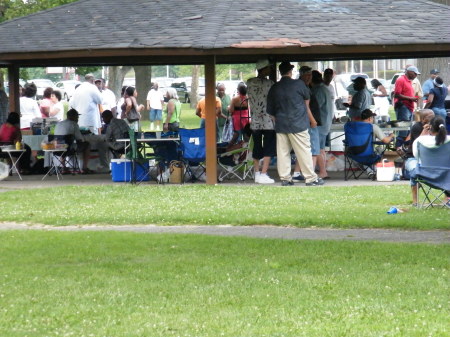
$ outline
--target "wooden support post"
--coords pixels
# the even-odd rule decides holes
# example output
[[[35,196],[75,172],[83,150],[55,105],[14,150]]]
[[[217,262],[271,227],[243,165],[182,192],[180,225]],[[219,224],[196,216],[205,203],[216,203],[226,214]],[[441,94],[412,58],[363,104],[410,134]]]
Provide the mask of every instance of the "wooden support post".
[[[9,111],[12,112],[16,112],[20,114],[20,103],[19,80],[19,67],[14,65],[10,65],[12,66],[8,66],[9,96]]]
[[[215,80],[215,57],[211,56],[205,63],[205,96],[206,102],[205,101],[206,114],[205,123],[206,131],[206,177],[207,175],[206,183],[209,185],[213,185],[217,183],[217,164],[216,119],[216,111],[215,88],[216,85]]]

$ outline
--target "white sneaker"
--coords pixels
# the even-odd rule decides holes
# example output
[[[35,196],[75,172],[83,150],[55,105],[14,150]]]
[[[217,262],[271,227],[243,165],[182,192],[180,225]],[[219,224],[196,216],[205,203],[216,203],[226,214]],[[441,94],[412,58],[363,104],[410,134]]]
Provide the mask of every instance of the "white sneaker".
[[[156,127],[156,131],[160,131],[160,126],[158,124]]]
[[[150,126],[150,130],[153,130],[154,128],[154,123],[151,123]]]
[[[259,179],[261,175],[261,173],[259,172],[255,172],[254,175],[254,179],[255,183],[259,183]]]
[[[258,180],[258,183],[263,184],[273,184],[275,181],[272,179],[266,174],[261,173]]]

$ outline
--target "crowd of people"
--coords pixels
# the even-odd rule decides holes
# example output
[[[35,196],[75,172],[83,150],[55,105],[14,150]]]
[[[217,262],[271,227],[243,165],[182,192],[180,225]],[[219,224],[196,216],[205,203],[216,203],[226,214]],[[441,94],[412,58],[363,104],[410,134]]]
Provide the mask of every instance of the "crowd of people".
[[[235,97],[228,96],[224,83],[217,83],[216,108],[215,107],[217,138],[218,143],[222,140],[224,125],[232,128],[232,133],[226,141],[233,146],[243,141],[245,129],[251,129],[253,144],[254,175],[256,184],[272,184],[276,181],[268,175],[268,170],[273,157],[277,156],[277,171],[283,187],[302,181],[308,186],[323,185],[328,178],[325,149],[335,110],[335,89],[332,83],[335,74],[332,69],[327,69],[322,73],[307,66],[299,67],[299,79],[292,78],[294,65],[283,61],[278,68],[281,78],[276,84],[269,77],[272,65],[268,59],[261,59],[256,64],[257,75],[238,85]],[[34,98],[38,88],[32,83],[27,83],[23,89],[20,101],[20,129],[30,129],[33,118],[52,117],[56,119],[55,135],[74,134],[84,158],[83,173],[92,173],[87,166],[90,148],[97,148],[100,163],[97,171],[107,171],[109,167],[109,151],[122,151],[123,143],[117,142],[130,128],[139,131],[142,113],[147,109],[150,122],[150,130],[175,131],[179,128],[181,105],[175,88],[168,88],[164,93],[160,91],[157,83],[153,83],[147,95],[146,106],[137,103],[137,90],[131,86],[124,86],[118,102],[112,91],[106,87],[106,81],[87,74],[83,83],[77,87],[69,102],[67,121],[63,121],[64,109],[59,91],[47,88],[39,105]],[[446,121],[445,98],[448,94],[448,90],[437,69],[431,69],[429,78],[421,85],[417,78],[420,73],[416,66],[408,65],[404,74],[397,79],[392,99],[397,121],[413,121],[414,112],[420,108],[420,121],[408,132],[403,135],[406,144],[412,144],[406,153],[413,159],[413,142],[423,131],[417,129],[419,125],[431,125],[430,112],[438,119],[440,128]],[[374,122],[382,116],[389,116],[389,93],[379,80],[373,79],[370,83],[373,93],[368,90],[366,80],[362,77],[356,77],[349,88],[352,95],[345,105],[348,109],[347,114],[350,120],[374,124],[374,136],[385,143],[391,142],[393,135],[385,135]],[[206,108],[204,98],[197,103],[196,113],[200,118],[200,127],[205,127]],[[5,137],[0,135],[2,141],[20,141],[20,130]],[[4,125],[11,126],[17,116],[13,114]],[[292,173],[291,153],[293,149],[296,159]],[[410,162],[407,167],[415,166]]]

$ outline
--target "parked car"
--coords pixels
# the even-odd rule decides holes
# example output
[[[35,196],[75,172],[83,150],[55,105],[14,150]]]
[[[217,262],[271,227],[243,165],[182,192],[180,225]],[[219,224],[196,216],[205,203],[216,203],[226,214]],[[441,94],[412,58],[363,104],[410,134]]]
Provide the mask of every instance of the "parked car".
[[[67,101],[72,97],[76,86],[82,83],[82,82],[75,80],[64,80],[66,81],[61,81],[57,83],[56,84],[56,90],[60,90],[63,99]]]
[[[35,84],[37,88],[36,99],[39,100],[43,98],[43,93],[46,88],[50,87],[56,90],[57,90],[57,88],[54,83],[54,82],[48,79],[33,79],[26,82],[30,83],[34,83]],[[62,92],[61,93],[63,98],[64,93]]]
[[[386,87],[386,90],[390,93],[389,96],[390,101],[393,102],[394,96],[395,83],[398,78],[402,75],[406,73],[402,72],[399,72],[399,73],[394,74],[392,78],[389,83],[389,88]]]
[[[9,83],[10,82],[6,81],[4,83],[4,90],[7,95],[9,95]],[[27,82],[22,79],[19,79],[19,85],[23,88],[26,83]]]
[[[175,79],[171,85],[172,87],[176,88],[180,101],[186,103],[190,103],[191,99],[191,80],[190,76],[185,78],[181,78]],[[199,78],[198,89],[198,95],[197,99],[199,100],[205,96],[205,79],[203,78]]]

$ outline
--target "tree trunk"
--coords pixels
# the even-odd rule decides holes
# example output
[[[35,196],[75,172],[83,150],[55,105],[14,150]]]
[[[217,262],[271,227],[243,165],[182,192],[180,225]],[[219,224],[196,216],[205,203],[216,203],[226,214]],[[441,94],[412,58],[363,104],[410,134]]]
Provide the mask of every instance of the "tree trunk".
[[[109,89],[113,91],[116,96],[117,101],[121,96],[121,92],[123,81],[127,72],[131,69],[131,66],[110,66],[108,70],[108,85]]]
[[[198,85],[200,70],[200,66],[195,64],[192,68],[192,79],[191,83],[190,102],[190,107],[195,109],[197,105],[198,101]]]
[[[145,107],[146,105],[146,100],[147,94],[149,91],[151,87],[151,66],[134,66],[136,83],[136,89],[138,93],[138,95],[137,100],[139,104],[144,104]]]
[[[417,60],[417,67],[421,73],[419,78],[421,83],[428,79],[430,74],[430,70],[434,69],[438,69],[440,71],[439,75],[444,81],[445,85],[450,85],[450,58],[424,58]]]

